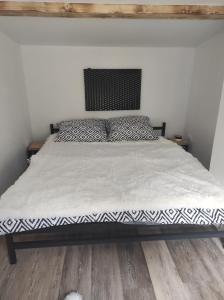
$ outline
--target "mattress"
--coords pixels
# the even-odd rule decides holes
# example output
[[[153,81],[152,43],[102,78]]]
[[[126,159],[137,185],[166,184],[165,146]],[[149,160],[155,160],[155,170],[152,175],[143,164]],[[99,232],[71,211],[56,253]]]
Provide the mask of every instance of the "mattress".
[[[54,142],[54,135],[51,135],[37,155],[32,156],[30,165],[26,171],[2,196],[0,200],[0,234],[10,233],[76,223],[107,222],[146,222],[150,224],[224,224],[224,192],[221,186],[206,169],[202,166],[198,160],[174,143],[163,138],[155,141],[127,142],[111,143],[107,142],[99,143]]]

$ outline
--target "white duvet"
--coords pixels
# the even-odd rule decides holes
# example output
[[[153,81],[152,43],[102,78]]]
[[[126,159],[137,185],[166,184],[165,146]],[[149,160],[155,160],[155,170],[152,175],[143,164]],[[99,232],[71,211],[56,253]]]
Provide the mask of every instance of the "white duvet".
[[[68,142],[54,143],[54,136],[50,136],[38,154],[32,157],[31,164],[27,170],[5,193],[0,200],[0,219],[13,218],[38,218],[79,216],[105,212],[135,210],[153,210],[187,208],[224,208],[224,192],[209,172],[191,155],[175,144],[163,138],[157,141],[141,142],[106,143],[82,143]]]

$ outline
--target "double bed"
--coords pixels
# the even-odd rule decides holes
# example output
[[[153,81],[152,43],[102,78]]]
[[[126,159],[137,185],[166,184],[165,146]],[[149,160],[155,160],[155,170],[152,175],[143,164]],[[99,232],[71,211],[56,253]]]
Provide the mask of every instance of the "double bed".
[[[51,134],[38,154],[32,157],[30,165],[24,174],[6,192],[0,199],[0,235],[6,235],[10,263],[16,263],[16,249],[103,242],[169,239],[211,237],[224,237],[224,231],[217,231],[214,225],[224,224],[224,193],[222,188],[208,171],[202,166],[198,160],[174,143],[164,138],[165,132],[165,123],[160,127],[153,127],[163,135],[158,140],[148,141],[100,142],[85,143],[69,142],[55,142],[55,134],[58,129],[51,125]],[[55,237],[48,239],[34,239],[22,241],[15,241],[13,237],[29,233],[50,233]],[[182,232],[167,232],[165,228],[170,228],[178,224],[187,229]],[[200,230],[189,230],[191,225]],[[159,231],[151,232],[153,228],[159,228]],[[201,231],[201,225],[206,229]]]

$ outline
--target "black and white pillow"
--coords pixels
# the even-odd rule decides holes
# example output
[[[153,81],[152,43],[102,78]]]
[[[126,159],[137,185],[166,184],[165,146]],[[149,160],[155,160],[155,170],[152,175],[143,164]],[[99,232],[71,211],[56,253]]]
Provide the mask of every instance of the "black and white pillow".
[[[74,119],[70,120],[62,121],[58,124],[59,130],[67,127],[74,126],[92,126],[105,126],[105,120],[101,119]]]
[[[59,124],[59,131],[56,137],[55,141],[58,142],[104,142],[107,140],[107,136],[105,124],[105,121],[100,119],[78,119],[74,120],[64,121]]]
[[[108,140],[112,142],[117,141],[131,141],[150,140],[154,140],[159,139],[157,135],[154,131],[150,124],[149,118],[146,116],[130,116],[126,117],[112,118],[107,120]]]

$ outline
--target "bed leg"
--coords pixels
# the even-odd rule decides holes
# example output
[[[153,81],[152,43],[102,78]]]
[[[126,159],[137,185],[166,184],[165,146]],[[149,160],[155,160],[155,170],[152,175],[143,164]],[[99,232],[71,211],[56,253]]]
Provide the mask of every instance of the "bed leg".
[[[15,249],[14,245],[13,236],[12,234],[7,234],[6,237],[6,242],[8,253],[9,263],[12,264],[16,264],[17,261]]]
[[[224,238],[220,238],[221,243],[223,248],[224,248]]]

